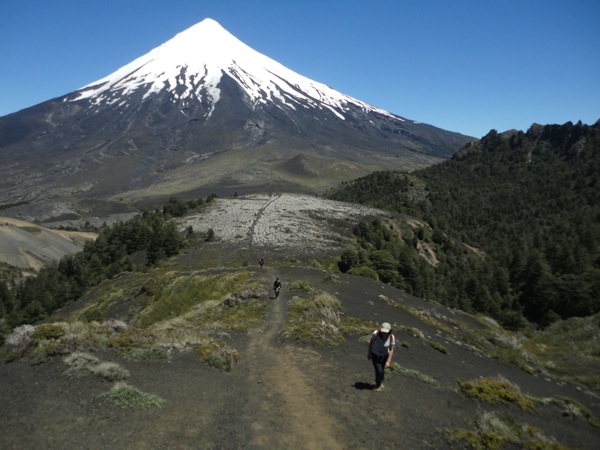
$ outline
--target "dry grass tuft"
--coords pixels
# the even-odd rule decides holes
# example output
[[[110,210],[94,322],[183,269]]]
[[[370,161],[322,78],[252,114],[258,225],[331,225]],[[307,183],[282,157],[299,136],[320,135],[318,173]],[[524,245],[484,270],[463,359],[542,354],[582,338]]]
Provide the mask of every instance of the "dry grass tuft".
[[[121,408],[128,409],[136,409],[141,410],[153,407],[163,407],[165,400],[155,395],[142,392],[138,389],[124,382],[117,382],[110,391],[101,397],[108,399],[115,405]]]
[[[333,295],[326,292],[319,292],[307,298],[293,297],[290,302],[289,313],[289,318],[284,328],[283,333],[285,337],[305,343],[333,346],[338,344],[344,340],[341,328],[341,320],[340,315],[341,305],[338,299]]]
[[[75,352],[62,359],[69,366],[71,370],[67,371],[67,375],[71,376],[85,373],[89,373],[100,377],[110,381],[119,381],[129,378],[130,374],[128,370],[125,369],[118,364],[113,362],[105,362],[96,357],[95,356],[85,352]]]

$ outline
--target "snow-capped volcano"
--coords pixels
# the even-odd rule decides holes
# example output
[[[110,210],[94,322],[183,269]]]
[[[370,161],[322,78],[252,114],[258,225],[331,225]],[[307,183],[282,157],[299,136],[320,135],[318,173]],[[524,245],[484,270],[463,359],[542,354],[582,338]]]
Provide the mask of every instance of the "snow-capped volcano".
[[[137,90],[144,91],[144,99],[153,94],[165,91],[183,104],[199,102],[211,105],[206,114],[207,118],[220,98],[219,84],[223,75],[227,74],[238,83],[248,97],[253,108],[259,104],[277,103],[293,109],[300,107],[326,107],[344,121],[343,112],[348,110],[350,105],[362,109],[366,112],[376,112],[393,117],[392,114],[345,95],[325,85],[302,76],[244,44],[211,19],[205,19],[153,50],[102,79],[85,86],[73,100],[89,98],[96,103],[121,103],[124,96]]]
[[[377,169],[403,169],[421,167],[451,156],[468,141],[469,137],[405,119],[341,93],[323,84],[304,77],[242,43],[213,20],[206,19],[105,77],[71,93],[0,118],[0,204],[61,197],[124,200],[132,201],[186,193],[276,190],[317,191]]]

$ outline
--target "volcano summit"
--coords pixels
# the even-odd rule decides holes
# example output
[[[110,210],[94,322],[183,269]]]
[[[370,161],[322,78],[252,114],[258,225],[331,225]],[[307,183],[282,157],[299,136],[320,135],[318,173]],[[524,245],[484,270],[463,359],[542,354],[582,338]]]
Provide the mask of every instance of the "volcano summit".
[[[377,169],[408,169],[425,166],[449,157],[471,138],[406,119],[370,105],[296,73],[245,45],[211,19],[206,19],[107,76],[71,93],[0,118],[0,203],[55,201],[67,198],[138,202],[179,194],[231,193],[235,191],[292,191],[317,192],[342,180],[352,179]]]

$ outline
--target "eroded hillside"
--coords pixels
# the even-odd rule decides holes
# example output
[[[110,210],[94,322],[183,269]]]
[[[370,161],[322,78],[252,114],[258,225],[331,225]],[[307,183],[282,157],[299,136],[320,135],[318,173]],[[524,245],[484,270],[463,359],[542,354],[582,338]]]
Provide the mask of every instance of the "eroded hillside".
[[[98,234],[89,232],[69,231],[52,229],[32,223],[8,217],[0,217],[0,261],[22,269],[26,272],[36,271],[49,262],[60,260],[63,256],[75,253],[81,250],[87,241],[95,239]]]

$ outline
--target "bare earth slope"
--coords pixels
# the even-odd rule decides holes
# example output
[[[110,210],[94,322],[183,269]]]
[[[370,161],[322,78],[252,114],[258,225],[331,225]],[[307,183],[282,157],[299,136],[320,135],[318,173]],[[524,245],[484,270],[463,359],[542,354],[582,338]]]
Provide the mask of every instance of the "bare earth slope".
[[[466,397],[457,390],[457,381],[499,375],[517,385],[523,393],[541,399],[561,394],[585,404],[596,417],[600,417],[600,400],[598,396],[542,375],[531,375],[516,367],[505,365],[476,351],[466,339],[457,338],[451,331],[479,325],[473,319],[374,281],[289,262],[290,256],[308,258],[339,250],[344,242],[324,231],[314,230],[315,239],[295,243],[286,227],[294,227],[313,210],[305,206],[293,212],[280,206],[294,202],[284,195],[256,199],[257,208],[244,217],[242,200],[217,202],[209,214],[181,226],[212,227],[222,241],[207,243],[205,250],[181,256],[172,265],[174,270],[211,263],[210,271],[235,271],[232,265],[251,257],[266,256],[267,264],[262,270],[255,264],[245,269],[263,285],[267,310],[262,322],[245,333],[214,330],[239,352],[240,360],[229,373],[201,364],[197,350],[171,354],[168,360],[129,361],[106,349],[100,356],[103,360],[116,362],[130,371],[129,384],[165,399],[163,407],[140,410],[119,409],[99,397],[113,385],[95,376],[65,377],[66,366],[59,356],[37,365],[25,359],[0,364],[0,397],[3,407],[3,419],[0,423],[0,446],[4,449],[179,449],[202,448],[227,449],[291,448],[314,449],[451,449],[442,432],[443,428],[465,428],[489,410],[511,418],[517,423],[535,426],[542,434],[572,448],[593,449],[600,447],[600,431],[582,418],[554,405],[538,405],[537,411],[525,412],[514,404],[490,405]],[[382,392],[370,390],[374,372],[366,356],[365,336],[348,335],[340,347],[333,349],[301,345],[284,339],[281,333],[287,320],[290,299],[299,292],[288,289],[294,280],[302,280],[318,291],[329,292],[341,301],[344,316],[393,323],[399,343],[394,360],[403,367],[432,378],[434,385],[412,377],[395,376],[387,379]],[[285,285],[280,299],[273,299],[269,288],[277,275]],[[229,225],[206,219],[212,214],[226,214]],[[432,326],[431,317],[449,328]],[[434,342],[448,349],[445,354],[430,343]],[[263,241],[263,236],[276,236],[275,242]],[[291,218],[286,222],[275,222],[285,214]],[[420,331],[419,337],[408,329]]]
[[[48,228],[28,222],[8,217],[0,217],[0,261],[25,269],[39,270],[42,266],[50,261],[55,261],[66,255],[81,251],[86,241],[96,239],[96,233],[62,231]]]

